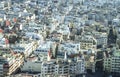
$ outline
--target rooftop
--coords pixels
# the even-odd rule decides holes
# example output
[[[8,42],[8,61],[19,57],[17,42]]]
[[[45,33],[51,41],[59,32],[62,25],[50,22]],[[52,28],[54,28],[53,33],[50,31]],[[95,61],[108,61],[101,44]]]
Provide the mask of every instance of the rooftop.
[[[120,51],[118,50],[114,52],[113,55],[116,56],[120,56]]]

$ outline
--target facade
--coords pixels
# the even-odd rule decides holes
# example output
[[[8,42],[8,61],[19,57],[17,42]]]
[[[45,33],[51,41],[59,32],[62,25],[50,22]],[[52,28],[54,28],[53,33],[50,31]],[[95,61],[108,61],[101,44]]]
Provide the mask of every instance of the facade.
[[[99,33],[95,32],[97,33],[93,33],[94,36],[97,41],[97,46],[106,45],[107,45],[107,35],[108,37],[107,33],[103,33],[97,32]]]
[[[104,66],[103,64],[104,68],[104,71],[106,71],[112,74],[112,75],[118,77],[116,76],[120,76],[120,66],[119,68],[120,62],[120,54],[119,50],[115,51],[114,51],[113,55],[112,55],[109,57],[104,59]]]
[[[80,48],[80,44],[79,43],[75,43],[70,41],[66,42],[64,42],[58,45],[58,54],[62,54],[63,53],[64,55],[64,52],[67,52],[68,55],[74,54],[78,54],[81,49]]]
[[[107,55],[107,57],[104,57],[103,65],[104,67],[104,71],[116,75],[120,76],[120,57],[119,50],[114,50],[114,53],[111,49],[106,53],[105,49],[110,48],[114,45],[117,47],[116,43],[120,46],[120,28],[119,30],[120,25],[119,21],[120,17],[120,0],[64,0],[0,0],[0,77],[3,75],[10,75],[16,72],[19,67],[23,65],[21,68],[22,72],[29,73],[34,77],[39,75],[32,75],[31,73],[38,72],[40,76],[45,77],[49,76],[53,77],[54,74],[57,77],[66,77],[73,76],[86,73],[85,69],[89,69],[95,72],[95,67],[97,67],[97,63],[101,66],[103,58],[104,51]],[[27,76],[25,75],[19,75],[22,77]],[[98,49],[101,49],[100,54]],[[101,70],[99,67],[96,69]],[[31,56],[31,54],[34,55],[35,56]]]
[[[73,61],[69,62],[64,61],[60,62],[58,60],[58,63],[54,61],[44,62],[42,63],[41,70],[41,75],[44,77],[48,75],[52,76],[53,75],[59,77],[59,76],[62,77],[60,76],[65,77],[73,76],[74,74],[74,76],[80,74],[84,74],[85,72],[85,62],[83,60],[79,60],[76,62],[71,62]]]
[[[50,52],[51,50],[53,57],[55,57],[56,51],[56,45],[58,45],[54,42],[50,41],[45,41],[47,42],[44,42],[37,47],[34,52],[34,54],[39,55],[37,56],[41,55],[45,55],[46,56],[49,50]]]
[[[103,67],[104,65],[104,70],[107,71],[109,71],[110,73],[111,69],[111,58],[107,58],[104,60],[104,64]]]
[[[95,65],[96,61],[95,63],[95,57],[93,56],[89,56],[91,57],[87,60],[86,61],[86,66],[85,64],[86,68],[87,69],[88,69],[92,71],[94,74],[95,72]]]
[[[36,49],[38,44],[37,43],[36,41],[31,41],[33,42],[28,41],[24,41],[24,44],[23,42],[21,43],[16,44],[12,45],[11,44],[11,48],[12,48],[14,52],[23,53],[24,53],[24,56],[27,57]]]
[[[95,38],[90,35],[86,35],[82,36],[76,36],[76,41],[79,41],[80,43],[80,48],[83,49],[94,49],[92,50],[96,49],[96,47],[97,43]]]
[[[1,60],[0,61],[0,76],[3,76],[3,64]]]
[[[39,62],[38,57],[32,56],[28,58],[24,63],[21,68],[22,73],[23,72],[36,73],[40,73],[41,71],[41,67],[42,61],[40,61]]]
[[[1,74],[0,75],[4,76],[14,74],[12,73],[16,73],[14,72],[19,69],[19,67],[23,64],[24,60],[23,55],[19,53],[14,53],[16,54],[12,53],[13,54],[9,53],[6,53],[2,56],[0,56],[1,58],[0,57],[1,62],[0,67],[1,65]]]
[[[65,52],[64,59],[65,60],[61,60],[57,61],[53,59],[50,58],[50,53],[49,51],[48,56],[49,57],[48,61],[40,61],[36,58],[31,56],[31,58],[30,56],[26,62],[24,62],[24,64],[21,69],[23,71],[21,72],[36,73],[40,73],[40,76],[42,77],[51,76],[64,77],[68,76],[67,77],[75,75],[87,73],[85,71],[85,63],[84,58],[76,57],[76,60],[74,61],[67,61],[67,56]]]

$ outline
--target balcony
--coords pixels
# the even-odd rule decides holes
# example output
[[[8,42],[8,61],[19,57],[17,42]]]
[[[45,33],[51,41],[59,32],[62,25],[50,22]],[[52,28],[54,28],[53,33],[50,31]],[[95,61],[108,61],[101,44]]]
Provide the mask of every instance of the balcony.
[[[10,67],[9,64],[5,64],[4,63],[3,68],[9,68]]]

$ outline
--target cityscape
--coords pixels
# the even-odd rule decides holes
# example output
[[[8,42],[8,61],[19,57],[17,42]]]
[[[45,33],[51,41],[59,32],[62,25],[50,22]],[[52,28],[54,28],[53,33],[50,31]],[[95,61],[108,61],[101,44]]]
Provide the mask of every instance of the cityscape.
[[[0,0],[0,77],[120,77],[120,0]]]

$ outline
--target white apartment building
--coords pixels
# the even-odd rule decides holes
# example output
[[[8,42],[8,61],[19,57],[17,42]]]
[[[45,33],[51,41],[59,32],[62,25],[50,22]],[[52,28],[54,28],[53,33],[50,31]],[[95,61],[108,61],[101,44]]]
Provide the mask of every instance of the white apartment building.
[[[59,77],[60,76],[65,77],[63,76],[67,77],[74,74],[74,76],[80,74],[84,74],[85,72],[85,63],[84,59],[77,59],[77,61],[75,62],[69,61],[71,62],[67,61],[69,62],[63,61],[59,61],[57,62],[53,61],[43,62],[41,66],[41,73],[43,77],[46,77],[48,75],[53,75]]]
[[[67,44],[66,42],[62,44],[59,44],[58,49],[59,54],[60,53],[64,53],[66,51],[68,55],[74,54],[78,54],[80,50],[80,44],[78,43],[72,43],[68,42]]]
[[[69,73],[72,74],[76,74],[74,75],[80,74],[84,74],[85,72],[86,67],[85,69],[85,63],[84,59],[79,59],[81,58],[77,57],[77,62],[70,62],[70,68],[68,69],[70,69]]]
[[[104,71],[110,72],[113,76],[120,76],[120,65],[119,67],[120,63],[120,54],[119,50],[117,50],[112,53],[114,54],[109,57],[106,57],[104,60],[104,64],[103,65],[104,67]]]
[[[23,43],[15,44],[16,45],[11,45],[11,49],[12,48],[14,52],[24,53],[25,57],[28,57],[37,47],[37,42],[35,41],[29,42],[31,41],[23,41]]]
[[[34,52],[36,54],[47,54],[48,52],[49,50],[50,52],[50,44],[48,43],[44,43],[40,45],[39,46]]]
[[[58,32],[54,33],[50,35],[49,36],[51,41],[60,42],[64,41],[63,40],[63,35],[60,33],[56,33]],[[54,31],[53,30],[53,32],[54,32]]]
[[[96,40],[97,40],[97,44],[98,46],[101,45],[107,45],[107,37],[108,39],[107,35],[108,37],[107,33],[95,32],[93,32],[93,34]]]
[[[9,44],[6,44],[6,39],[5,38],[1,38],[0,41],[0,47],[6,48],[9,47]]]
[[[65,39],[69,39],[70,33],[69,27],[66,25],[59,25],[59,28],[57,32],[63,34],[61,35],[65,36]]]
[[[106,71],[110,72],[111,70],[111,58],[108,58],[104,59],[104,65],[103,63],[104,69],[104,71]]]
[[[44,41],[44,42],[40,44],[34,52],[36,54],[47,54],[48,52],[48,51],[52,50],[54,52],[56,47],[56,43],[51,41]]]
[[[95,50],[96,48],[97,43],[95,38],[90,35],[83,35],[81,36],[76,36],[75,39],[77,42],[80,42],[80,48],[83,49],[91,49]]]
[[[43,74],[43,76],[50,75],[54,75],[52,74],[57,75],[65,75],[69,74],[69,70],[68,67],[70,67],[66,64],[67,65],[63,64],[56,64],[53,62],[45,62],[47,63],[43,63],[41,67],[41,74]]]
[[[41,71],[41,67],[42,61],[38,60],[38,57],[32,56],[28,58],[24,63],[21,68],[21,71],[24,72],[30,72],[35,73],[33,72],[37,73],[40,73]]]

